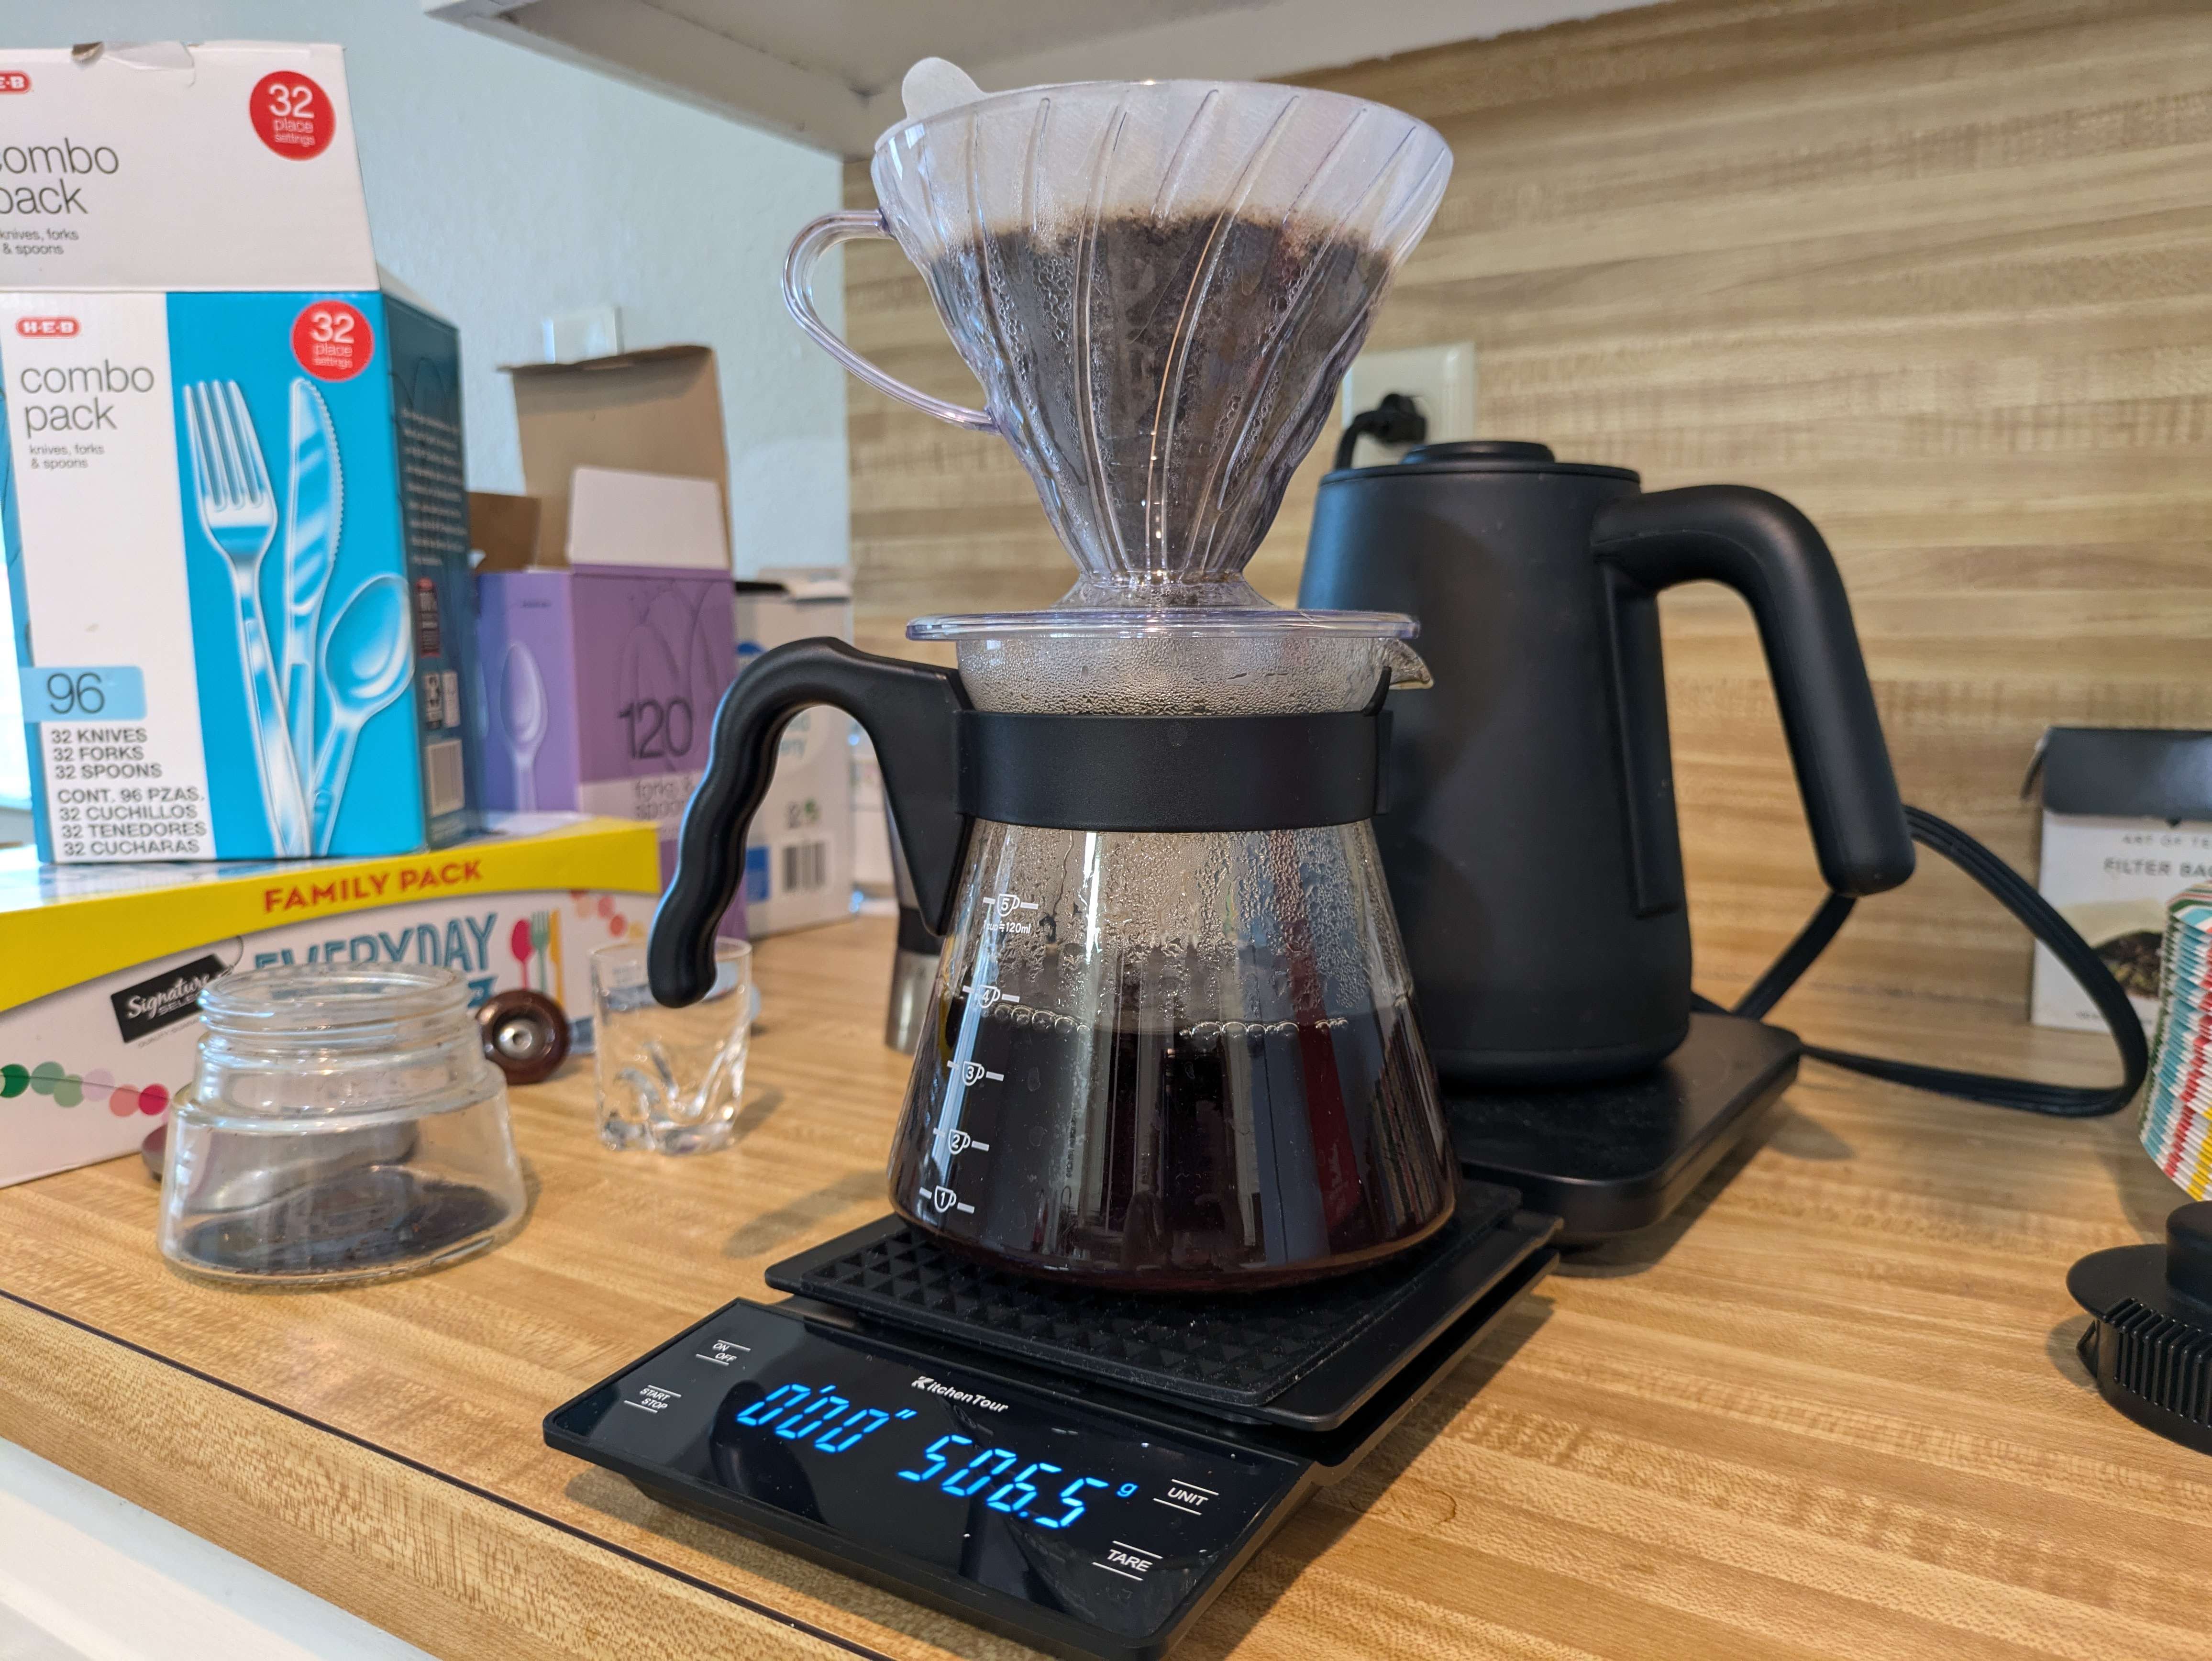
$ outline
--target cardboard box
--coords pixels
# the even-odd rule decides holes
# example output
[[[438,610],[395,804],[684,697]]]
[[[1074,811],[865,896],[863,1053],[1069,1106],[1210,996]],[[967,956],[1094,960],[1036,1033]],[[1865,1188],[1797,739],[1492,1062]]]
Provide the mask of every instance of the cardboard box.
[[[456,332],[374,269],[337,48],[173,46],[0,54],[11,121],[32,142],[0,149],[0,187],[13,190],[0,238],[0,355],[9,434],[4,527],[41,856],[59,862],[386,854],[449,843],[475,828],[478,757],[465,708],[475,679]]]
[[[2046,733],[2030,770],[2029,787],[2041,776],[2043,808],[2039,890],[2112,969],[2150,1032],[2156,1021],[2166,904],[2180,890],[2212,878],[2212,733],[2156,729],[2054,728]],[[2047,947],[2037,945],[2033,970],[2031,1019],[2036,1025],[2103,1031],[2105,1021]]]
[[[571,490],[578,468],[606,469],[711,481],[716,489],[725,551],[727,533],[727,460],[714,354],[705,346],[680,344],[570,362],[504,366],[514,386],[526,491],[542,503],[533,566],[557,569],[569,563]],[[665,565],[667,559],[647,557],[643,563]]]
[[[526,485],[541,512],[526,569],[483,569],[479,575],[481,654],[486,668],[489,799],[503,806],[570,806],[651,820],[661,834],[664,872],[672,872],[680,817],[703,770],[714,712],[735,672],[722,426],[713,352],[703,347],[678,346],[571,363],[511,366]],[[723,933],[742,937],[745,923],[742,896],[724,919]]]
[[[501,493],[471,491],[468,494],[469,537],[472,568],[479,573],[528,569],[533,565],[543,508],[536,497]]]
[[[569,816],[516,817],[490,835],[438,853],[357,861],[42,868],[27,848],[0,854],[0,922],[12,948],[0,957],[0,1185],[130,1153],[190,1082],[197,1063],[198,991],[233,970],[284,963],[421,961],[455,968],[468,978],[472,1005],[504,989],[528,984],[555,997],[570,1015],[578,1049],[591,1047],[590,951],[647,928],[659,873],[651,830],[633,823]]]
[[[753,819],[746,849],[744,894],[749,931],[753,938],[844,919],[853,910],[854,832],[849,716],[825,706],[798,714],[783,731],[771,787]],[[853,619],[849,574],[843,570],[763,571],[760,580],[736,583],[736,636],[739,672],[763,651],[793,640],[823,636],[851,641]]]

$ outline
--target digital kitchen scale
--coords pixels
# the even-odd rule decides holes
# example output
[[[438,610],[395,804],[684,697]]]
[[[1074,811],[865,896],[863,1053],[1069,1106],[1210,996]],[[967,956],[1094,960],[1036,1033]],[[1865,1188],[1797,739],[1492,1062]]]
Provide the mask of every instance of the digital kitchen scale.
[[[740,1299],[550,1415],[544,1428],[549,1445],[617,1472],[658,1501],[755,1536],[1053,1653],[1128,1661],[1162,1655],[1310,1492],[1346,1476],[1555,1260],[1556,1218],[1521,1211],[1513,1190],[1468,1183],[1451,1224],[1405,1258],[1323,1283],[1228,1299],[1139,1297],[1025,1280],[949,1253],[890,1217],[770,1269],[770,1285],[797,1294],[772,1305]]]

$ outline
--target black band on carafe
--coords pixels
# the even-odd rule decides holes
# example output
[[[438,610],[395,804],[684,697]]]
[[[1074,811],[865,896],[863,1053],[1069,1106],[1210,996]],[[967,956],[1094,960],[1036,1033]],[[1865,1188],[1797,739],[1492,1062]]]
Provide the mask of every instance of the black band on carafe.
[[[963,710],[958,714],[961,812],[1007,824],[1090,831],[1238,832],[1324,826],[1364,821],[1382,809],[1389,715],[1375,709],[1335,713],[1207,716],[1016,714]]]

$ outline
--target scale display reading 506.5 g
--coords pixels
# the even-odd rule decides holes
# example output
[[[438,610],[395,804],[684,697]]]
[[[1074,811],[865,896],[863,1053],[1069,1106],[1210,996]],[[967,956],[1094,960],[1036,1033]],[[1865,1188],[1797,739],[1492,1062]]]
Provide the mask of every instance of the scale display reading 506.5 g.
[[[979,1444],[976,1438],[948,1431],[928,1442],[914,1461],[893,1473],[899,1481],[935,1487],[957,1500],[982,1496],[988,1509],[1026,1520],[1042,1529],[1065,1529],[1085,1515],[1088,1490],[1114,1490],[1117,1486],[1093,1475],[1067,1473],[1060,1463],[1025,1456],[1015,1448]],[[917,1410],[858,1407],[831,1386],[794,1382],[781,1384],[759,1401],[732,1414],[733,1423],[766,1432],[781,1440],[805,1444],[821,1454],[844,1453],[886,1426],[916,1419]],[[1134,1494],[1136,1483],[1119,1485],[1121,1498]]]

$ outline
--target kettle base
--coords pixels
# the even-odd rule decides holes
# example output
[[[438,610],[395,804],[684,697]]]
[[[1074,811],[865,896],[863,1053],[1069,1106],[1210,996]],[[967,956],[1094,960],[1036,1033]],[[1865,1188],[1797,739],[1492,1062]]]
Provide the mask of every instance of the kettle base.
[[[1444,1101],[1455,1152],[1466,1177],[1518,1189],[1527,1207],[1563,1218],[1562,1245],[1591,1244],[1648,1226],[1665,1218],[1727,1154],[1763,1124],[1770,1109],[1796,1077],[1802,1045],[1794,1032],[1742,1017],[1698,1013],[1692,1017],[1689,1036],[1664,1062],[1638,1076],[1595,1085],[1474,1091],[1444,1086]]]

